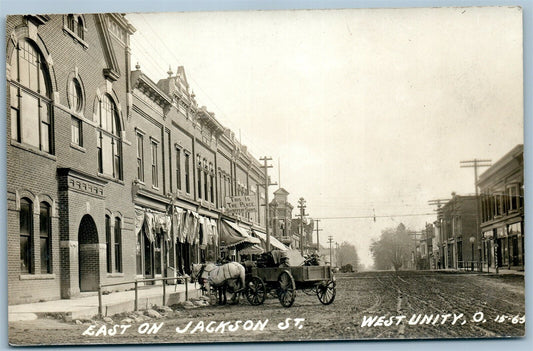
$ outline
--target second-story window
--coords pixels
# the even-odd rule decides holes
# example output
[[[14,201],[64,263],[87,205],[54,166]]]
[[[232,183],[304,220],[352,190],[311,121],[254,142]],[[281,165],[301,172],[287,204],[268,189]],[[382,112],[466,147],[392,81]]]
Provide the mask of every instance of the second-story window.
[[[52,140],[51,95],[48,72],[46,68],[44,58],[35,46],[27,40],[20,40],[12,55],[11,62],[11,69],[13,73],[10,87],[11,117],[11,137],[16,141],[30,145],[47,153],[52,153]]]
[[[153,187],[158,187],[158,145],[156,141],[152,139],[151,146],[152,167],[152,183]]]
[[[203,163],[203,170],[204,176],[203,174],[204,193],[204,199],[208,201],[209,201],[209,190],[208,192],[209,184],[208,185],[209,180],[207,166],[207,162],[204,158]]]
[[[198,199],[201,199],[202,197],[202,164],[201,159],[199,155],[197,155],[197,189]]]
[[[69,14],[67,17],[67,27],[70,31],[74,33],[75,31],[75,19],[73,14]]]
[[[80,17],[78,17],[77,20],[77,31],[76,33],[79,38],[83,40],[84,38],[84,26],[83,19]]]
[[[209,181],[210,189],[210,199],[212,203],[215,203],[214,184],[215,184],[214,173],[213,165],[210,162],[210,176],[209,174],[210,182]]]
[[[99,126],[98,147],[98,164],[99,172],[117,179],[122,179],[122,148],[120,124],[116,106],[108,95],[104,95],[99,101],[99,111],[98,120]]]
[[[178,190],[182,190],[181,179],[181,150],[178,148],[176,148],[176,182],[177,188]]]
[[[187,152],[185,155],[185,182],[186,192],[189,193],[190,193],[190,156]]]
[[[137,142],[137,176],[138,180],[144,182],[144,158],[143,139],[143,135],[139,133],[138,132],[136,136]]]

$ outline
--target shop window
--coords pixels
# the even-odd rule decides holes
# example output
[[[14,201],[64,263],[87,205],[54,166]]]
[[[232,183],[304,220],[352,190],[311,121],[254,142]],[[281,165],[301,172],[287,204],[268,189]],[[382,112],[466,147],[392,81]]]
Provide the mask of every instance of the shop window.
[[[121,221],[119,217],[115,218],[114,237],[114,242],[115,272],[122,272],[122,247],[121,242],[122,244],[121,233]]]
[[[136,248],[136,274],[138,275],[142,275],[143,273],[142,258],[143,238],[143,231],[142,229],[137,233]]]
[[[51,104],[48,72],[45,67],[45,62],[41,53],[27,40],[20,40],[12,56],[11,63],[12,72],[16,78],[11,81],[10,90],[11,134],[12,139],[32,146],[38,148],[44,152],[51,153],[51,137],[52,133],[51,112]]]
[[[104,95],[98,102],[97,106],[98,118],[98,128],[99,132],[97,144],[98,152],[98,172],[110,176],[116,179],[122,179],[122,145],[120,125],[117,109],[115,104],[108,95]]]
[[[161,261],[162,257],[161,250],[162,245],[161,244],[162,238],[160,234],[158,233],[155,238],[154,243],[154,266],[155,274],[161,274],[162,271],[161,266],[162,268]]]
[[[33,227],[33,209],[32,202],[24,197],[20,202],[20,209],[19,216],[20,224],[19,228],[20,234],[20,269],[21,273],[33,273],[32,247]]]
[[[51,273],[51,214],[50,207],[47,203],[43,202],[40,205],[40,249],[41,273],[45,274],[47,273]]]

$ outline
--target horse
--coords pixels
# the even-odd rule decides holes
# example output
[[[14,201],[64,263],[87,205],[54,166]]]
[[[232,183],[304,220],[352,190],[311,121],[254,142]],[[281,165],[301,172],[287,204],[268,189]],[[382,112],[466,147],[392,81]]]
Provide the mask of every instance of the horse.
[[[230,262],[218,266],[212,263],[202,264],[193,264],[192,266],[191,281],[193,282],[197,280],[208,293],[210,292],[213,287],[218,293],[218,300],[219,304],[226,304],[227,300],[226,293],[229,288],[234,294],[232,299],[232,303],[238,302],[238,294],[245,288],[245,268],[240,264],[236,262]],[[222,303],[222,295],[224,300]]]

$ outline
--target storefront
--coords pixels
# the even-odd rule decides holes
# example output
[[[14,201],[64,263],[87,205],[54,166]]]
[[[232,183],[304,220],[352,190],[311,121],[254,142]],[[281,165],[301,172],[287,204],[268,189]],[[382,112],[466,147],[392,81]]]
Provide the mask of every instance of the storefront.
[[[261,242],[258,238],[251,236],[248,229],[228,219],[222,219],[220,222],[220,240],[221,258],[223,258],[234,261],[240,261],[239,252],[243,250],[254,246],[255,245],[260,246]]]

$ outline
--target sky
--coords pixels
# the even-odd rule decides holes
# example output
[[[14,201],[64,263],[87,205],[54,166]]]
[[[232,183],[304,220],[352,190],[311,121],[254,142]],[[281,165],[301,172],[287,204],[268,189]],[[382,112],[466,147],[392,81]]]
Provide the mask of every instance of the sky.
[[[475,192],[473,168],[460,168],[460,161],[476,158],[497,160],[523,140],[522,12],[516,7],[472,8],[378,9],[160,13],[156,14],[128,14],[127,18],[137,29],[131,40],[133,65],[138,62],[142,71],[155,81],[165,77],[169,68],[175,73],[178,66],[184,66],[188,80],[200,106],[205,105],[223,125],[233,130],[256,157],[272,156],[271,177],[290,193],[289,200],[295,207],[300,196],[307,200],[307,212],[311,218],[320,218],[320,241],[324,247],[330,234],[337,243],[345,241],[355,244],[363,265],[372,264],[369,245],[385,229],[404,223],[408,228],[418,231],[437,218],[428,200],[450,198],[452,192],[470,194]],[[331,218],[371,216],[375,213],[376,218]]]

